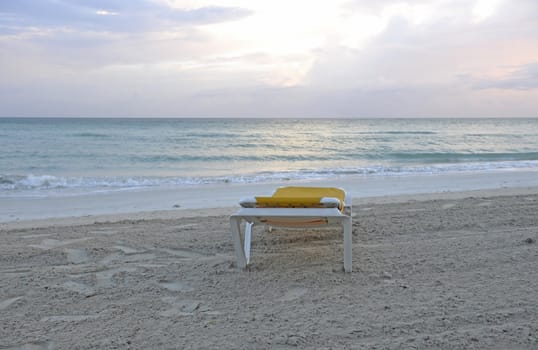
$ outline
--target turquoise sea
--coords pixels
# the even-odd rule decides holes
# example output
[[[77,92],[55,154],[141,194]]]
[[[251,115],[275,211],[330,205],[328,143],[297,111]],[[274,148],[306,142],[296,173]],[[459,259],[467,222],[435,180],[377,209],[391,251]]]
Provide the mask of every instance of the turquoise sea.
[[[139,189],[144,187],[185,186],[221,183],[248,183],[358,176],[396,176],[410,174],[441,174],[467,172],[489,172],[538,168],[538,119],[152,119],[0,118],[0,196],[58,196],[82,193]]]

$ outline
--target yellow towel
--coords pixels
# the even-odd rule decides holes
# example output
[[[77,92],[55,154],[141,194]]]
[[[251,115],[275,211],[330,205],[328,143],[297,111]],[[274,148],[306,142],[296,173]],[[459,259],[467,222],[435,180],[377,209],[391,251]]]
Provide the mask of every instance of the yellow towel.
[[[256,203],[257,207],[275,208],[276,207],[290,207],[295,208],[299,207],[306,208],[320,208],[325,207],[320,202],[323,197],[337,198],[340,202],[339,210],[343,210],[345,198],[345,192],[342,190],[337,188],[315,187],[283,187],[276,190],[272,197],[256,197]]]

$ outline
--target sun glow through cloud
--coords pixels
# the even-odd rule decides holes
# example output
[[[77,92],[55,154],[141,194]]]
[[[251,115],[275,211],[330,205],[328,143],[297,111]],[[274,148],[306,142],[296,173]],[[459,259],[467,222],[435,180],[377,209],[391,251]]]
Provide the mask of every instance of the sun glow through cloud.
[[[381,32],[388,22],[386,18],[368,14],[358,14],[350,16],[333,2],[315,2],[302,0],[290,2],[264,2],[248,3],[254,11],[252,15],[238,21],[200,26],[200,30],[221,43],[226,43],[226,50],[238,56],[247,56],[253,53],[261,53],[275,57],[288,57],[285,61],[264,65],[257,65],[261,81],[271,85],[288,87],[304,84],[307,76],[316,59],[316,50],[320,49],[336,40],[337,44],[347,46],[357,50],[367,43],[369,39]],[[237,67],[253,67],[246,61],[236,61]],[[244,1],[225,3],[229,5],[245,5]]]
[[[482,21],[494,14],[500,3],[500,0],[478,0],[475,4],[472,11],[475,21],[478,22]]]
[[[104,10],[99,10],[95,12],[97,15],[106,16],[111,16],[118,15],[118,13],[110,11]]]

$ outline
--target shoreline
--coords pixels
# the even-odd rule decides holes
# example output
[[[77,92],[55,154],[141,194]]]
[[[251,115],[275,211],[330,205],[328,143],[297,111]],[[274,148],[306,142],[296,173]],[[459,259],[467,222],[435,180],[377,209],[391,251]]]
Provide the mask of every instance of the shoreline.
[[[123,221],[176,220],[195,218],[199,219],[207,217],[223,216],[227,217],[239,209],[238,205],[232,206],[209,208],[186,208],[120,213],[63,217],[34,219],[0,222],[0,230],[11,230],[37,228],[59,227],[117,223]],[[471,198],[490,198],[508,196],[538,195],[538,186],[530,187],[512,187],[472,190],[419,193],[377,196],[353,198],[353,210],[361,210],[361,206],[402,203],[447,200],[461,200]]]
[[[500,171],[489,173],[462,173],[429,175],[381,176],[368,177],[364,176],[294,182],[243,184],[229,184],[135,190],[60,197],[0,197],[0,228],[21,225],[25,222],[67,221],[79,219],[88,221],[101,218],[113,219],[119,217],[128,219],[167,216],[175,217],[212,215],[216,213],[233,213],[241,197],[265,194],[269,194],[278,186],[320,186],[341,187],[351,194],[354,199],[360,201],[375,198],[388,198],[402,196],[416,197],[439,194],[484,190],[489,191],[500,190],[505,193],[531,191],[538,187],[538,171],[525,171]]]

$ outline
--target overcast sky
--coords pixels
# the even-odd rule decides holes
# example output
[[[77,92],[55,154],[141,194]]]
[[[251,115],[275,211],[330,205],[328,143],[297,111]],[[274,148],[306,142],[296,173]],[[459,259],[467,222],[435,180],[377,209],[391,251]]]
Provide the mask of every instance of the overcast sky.
[[[0,116],[171,117],[538,117],[538,0],[533,0],[331,0],[35,0],[0,0]]]

